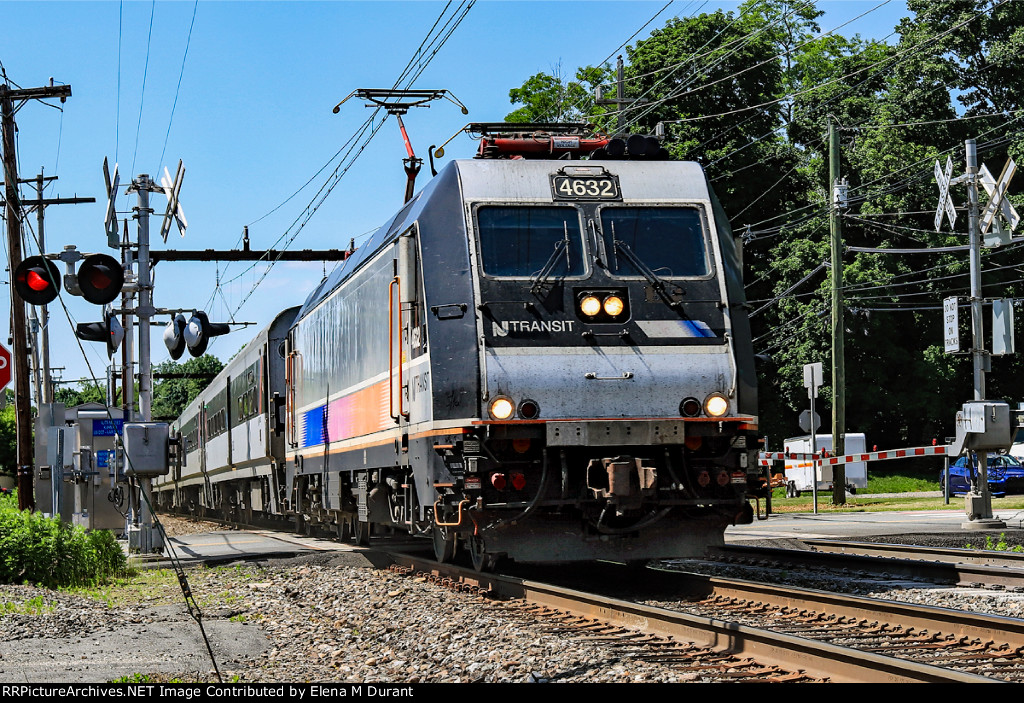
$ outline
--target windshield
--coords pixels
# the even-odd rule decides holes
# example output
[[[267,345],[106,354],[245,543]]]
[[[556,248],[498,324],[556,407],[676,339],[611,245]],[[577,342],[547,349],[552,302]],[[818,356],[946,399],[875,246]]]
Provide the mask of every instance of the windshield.
[[[606,207],[601,210],[601,223],[610,272],[615,275],[638,276],[643,274],[632,260],[634,256],[660,277],[697,277],[709,275],[709,269],[700,214],[696,208],[644,207]]]
[[[487,275],[525,277],[534,276],[547,267],[546,276],[582,276],[585,271],[581,230],[578,211],[572,207],[497,206],[479,208],[477,215],[483,270]]]

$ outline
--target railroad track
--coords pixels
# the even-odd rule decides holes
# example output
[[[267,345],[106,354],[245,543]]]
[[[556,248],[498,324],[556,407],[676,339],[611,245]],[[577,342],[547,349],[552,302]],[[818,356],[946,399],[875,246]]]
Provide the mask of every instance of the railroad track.
[[[966,669],[968,656],[991,663],[1008,655],[1009,644],[987,646],[979,636],[961,636],[965,669],[953,667],[946,635],[937,635],[946,660],[919,661],[906,656],[911,647],[934,647],[934,637],[909,628],[901,650],[890,649],[904,631],[881,623],[894,622],[880,611],[879,601],[863,602],[859,617],[839,616],[817,601],[821,616],[812,611],[810,594],[778,606],[766,605],[771,587],[762,583],[756,601],[752,584],[744,587],[719,579],[648,570],[642,571],[643,590],[656,586],[686,587],[688,607],[704,608],[703,614],[661,604],[642,603],[557,583],[546,583],[518,576],[488,575],[410,555],[392,554],[391,570],[489,598],[524,617],[546,621],[549,627],[569,638],[589,639],[620,648],[631,656],[668,664],[679,670],[682,680],[718,681],[919,682],[978,682],[999,680],[995,676]],[[611,565],[599,565],[584,570],[573,570],[573,580],[609,584],[612,589],[637,585],[639,571]],[[757,626],[741,622],[754,616],[743,611],[768,613]],[[999,633],[1001,624],[988,617],[988,635]],[[832,637],[815,636],[814,627],[834,630]],[[774,599],[784,599],[793,589],[775,589]],[[861,639],[859,648],[849,644],[868,635],[876,637],[877,644]],[[1014,655],[1019,659],[1024,645],[1024,629]],[[950,633],[955,629],[948,621],[942,621]],[[1013,621],[1023,629],[1024,621]]]
[[[1005,552],[854,542],[835,540],[803,540],[810,550],[728,545],[712,550],[708,555],[727,564],[746,566],[804,568],[873,575],[887,579],[903,578],[908,580],[973,587],[994,587],[1008,589],[1024,589],[1024,554]]]
[[[679,671],[681,680],[718,681],[753,680],[761,681],[910,682],[1024,681],[1024,620],[877,600],[832,592],[650,568],[642,570],[598,563],[582,569],[518,569],[511,575],[483,574],[457,566],[441,565],[422,555],[389,553],[390,569],[480,596],[531,621],[540,619],[563,636],[616,646],[630,656],[663,663]],[[818,551],[728,547],[721,552],[731,561],[763,573],[765,563],[793,568],[795,556],[818,569],[873,572],[883,582],[905,567],[920,576],[924,563],[906,556],[924,553],[943,574],[939,582],[960,583],[961,550],[899,548],[900,557],[865,557],[852,542],[835,542],[839,555]],[[378,549],[409,549],[409,545],[377,543]],[[863,550],[878,553],[883,545],[871,545]],[[946,562],[934,558],[939,550],[946,553]],[[854,559],[839,567],[836,559]],[[601,584],[601,593],[595,593],[594,584]],[[814,540],[815,547],[829,541]]]

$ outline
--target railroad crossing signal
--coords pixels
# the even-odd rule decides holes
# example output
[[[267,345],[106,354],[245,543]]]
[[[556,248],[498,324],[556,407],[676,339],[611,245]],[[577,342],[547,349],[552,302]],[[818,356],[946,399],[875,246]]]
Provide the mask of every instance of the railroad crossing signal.
[[[123,287],[125,276],[123,267],[116,259],[106,254],[95,254],[85,258],[78,272],[78,284],[83,297],[90,302],[101,305],[109,303],[116,299]]]
[[[1015,173],[1016,165],[1011,157],[1007,162],[998,180],[994,179],[984,164],[979,170],[980,181],[989,196],[989,201],[981,215],[981,232],[986,234],[995,222],[1001,240],[1009,238],[1003,235],[1001,224],[996,218],[997,212],[1001,213],[1009,226],[1009,230],[1014,230],[1019,222],[1020,217],[1011,204],[1005,197],[1009,182]]]
[[[25,259],[16,267],[14,275],[14,287],[19,296],[26,302],[32,305],[46,305],[56,299],[60,290],[60,274],[56,264],[42,256],[36,255]]]
[[[6,388],[12,380],[12,356],[10,351],[2,345],[0,345],[0,391]]]
[[[182,161],[179,161],[175,178],[172,182],[166,167],[161,180],[161,184],[167,197],[167,205],[164,218],[161,225],[161,238],[166,243],[170,228],[170,223],[173,216],[178,227],[180,235],[184,237],[187,224],[179,199],[185,169]]]
[[[957,216],[956,210],[949,192],[951,182],[953,166],[951,157],[948,156],[944,173],[937,160],[934,169],[935,177],[939,187],[939,202],[935,217],[935,230],[940,231],[944,212],[948,217],[952,229]]]
[[[108,239],[108,246],[115,249],[119,249],[120,241],[118,236],[116,210],[115,206],[117,191],[119,184],[118,164],[115,164],[112,178],[109,172],[107,159],[105,157],[103,165],[104,178],[108,197],[107,206],[105,216],[105,228]]]
[[[121,292],[124,282],[124,269],[117,260],[106,254],[93,254],[85,257],[76,275],[67,277],[65,281],[69,293],[82,296],[89,302],[100,305],[112,302]],[[47,305],[58,297],[61,277],[55,263],[41,254],[24,259],[14,271],[14,287],[19,296],[26,302],[33,305]]]
[[[176,360],[181,357],[186,346],[193,357],[201,357],[206,351],[210,338],[230,333],[230,327],[228,323],[211,323],[205,311],[196,311],[186,324],[184,315],[178,313],[164,330],[163,340],[172,358]]]
[[[75,334],[78,338],[88,341],[106,342],[108,358],[112,357],[113,352],[118,348],[124,337],[124,328],[113,314],[106,311],[103,322],[77,323]]]

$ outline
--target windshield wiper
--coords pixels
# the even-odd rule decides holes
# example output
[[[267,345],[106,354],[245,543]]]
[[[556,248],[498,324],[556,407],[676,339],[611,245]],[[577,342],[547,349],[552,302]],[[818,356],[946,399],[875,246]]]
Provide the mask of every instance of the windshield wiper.
[[[620,240],[613,239],[615,252],[621,251],[630,262],[651,285],[654,290],[667,306],[678,312],[682,313],[682,302],[674,299],[670,296],[666,288],[666,282],[651,270],[635,253],[626,243]],[[614,223],[612,229],[612,235],[614,239]]]
[[[563,239],[556,242],[554,246],[554,250],[542,269],[531,280],[531,293],[536,294],[546,282],[555,266],[559,254],[564,249],[566,257],[566,271],[571,271],[570,246],[570,241],[568,233],[568,224],[563,222]]]

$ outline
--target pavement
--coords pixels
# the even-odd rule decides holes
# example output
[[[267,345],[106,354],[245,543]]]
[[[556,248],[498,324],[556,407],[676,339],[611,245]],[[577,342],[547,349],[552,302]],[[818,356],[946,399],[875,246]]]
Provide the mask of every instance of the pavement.
[[[727,543],[754,540],[783,539],[846,539],[878,535],[889,535],[969,532],[979,530],[1024,530],[1024,510],[993,510],[993,522],[979,521],[968,522],[963,497],[951,497],[948,509],[917,511],[854,512],[832,513],[819,506],[819,513],[775,513],[764,519],[756,519],[752,524],[732,526],[726,530],[725,539]],[[915,496],[926,497],[926,493],[914,493]],[[942,493],[935,492],[933,497],[939,497]]]

